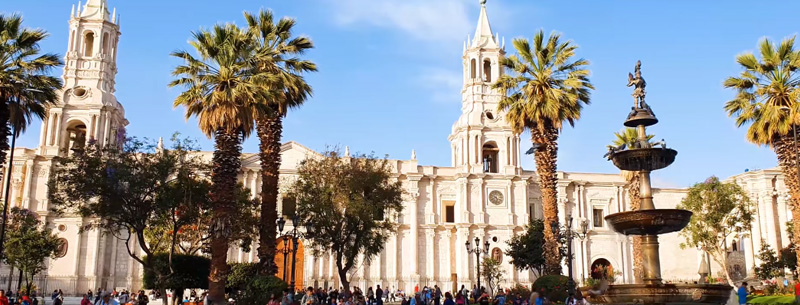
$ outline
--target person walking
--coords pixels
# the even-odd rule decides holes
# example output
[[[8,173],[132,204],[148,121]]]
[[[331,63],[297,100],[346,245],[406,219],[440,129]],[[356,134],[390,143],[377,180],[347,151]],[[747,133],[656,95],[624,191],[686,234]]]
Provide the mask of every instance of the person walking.
[[[433,295],[434,305],[441,305],[442,292],[438,285],[435,285],[433,290]]]
[[[375,297],[374,292],[371,286],[370,286],[367,291],[366,295],[367,299],[367,305],[373,305],[375,300],[374,297]]]
[[[120,305],[119,302],[111,297],[111,293],[107,291],[104,291],[102,295],[100,305]],[[143,291],[141,291],[141,292],[143,296]]]
[[[6,295],[4,290],[0,290],[0,305],[9,305],[9,300],[7,296]]]
[[[307,289],[307,293],[305,294],[301,300],[300,305],[317,305],[317,299],[315,295],[314,296],[314,291],[313,287],[308,287]]]
[[[90,305],[92,304],[90,298],[91,298],[89,294],[84,294],[82,299],[80,305]],[[91,293],[91,289],[89,292]]]
[[[376,288],[375,294],[377,305],[383,305],[383,303],[384,291],[382,290],[380,285],[377,285]]]
[[[444,296],[445,297],[444,304],[445,305],[456,305],[456,303],[454,302],[452,294],[450,292],[446,292]]]
[[[795,294],[795,304],[800,304],[800,281],[799,279],[795,285],[794,284]]]
[[[738,301],[740,305],[743,305],[747,303],[747,294],[748,296],[747,287],[747,282],[743,282],[741,286],[739,288],[737,293],[738,297]]]

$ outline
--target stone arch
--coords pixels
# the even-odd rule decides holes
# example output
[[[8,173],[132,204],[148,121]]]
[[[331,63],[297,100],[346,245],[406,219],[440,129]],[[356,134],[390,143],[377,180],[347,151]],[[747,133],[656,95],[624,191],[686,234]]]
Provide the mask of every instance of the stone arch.
[[[88,132],[87,127],[89,124],[82,119],[72,118],[67,121],[64,131],[66,131],[61,142],[67,145],[63,148],[69,151],[76,149],[82,149],[87,144],[88,138]]]
[[[496,142],[492,141],[488,141],[483,144],[482,149],[483,171],[490,173],[498,173],[499,153],[499,147]]]
[[[614,272],[614,266],[608,259],[604,258],[597,258],[592,261],[590,268],[590,277],[594,279],[600,279],[605,277],[604,273],[609,272]]]
[[[94,55],[94,47],[95,33],[92,31],[85,31],[83,35],[83,56],[85,56],[90,57]]]
[[[275,261],[274,261],[278,268],[278,272],[275,276],[282,279],[287,283],[291,283],[292,255],[293,247],[291,238],[285,244],[283,238],[278,238],[276,241],[276,248]],[[305,248],[302,240],[298,240],[298,244],[295,265],[295,290],[301,290],[304,286],[304,254]],[[287,271],[284,279],[284,269]],[[287,255],[283,253],[288,252]]]
[[[490,82],[492,81],[491,68],[492,70],[491,62],[488,58],[483,61],[482,72],[483,70],[484,81],[486,82]]]

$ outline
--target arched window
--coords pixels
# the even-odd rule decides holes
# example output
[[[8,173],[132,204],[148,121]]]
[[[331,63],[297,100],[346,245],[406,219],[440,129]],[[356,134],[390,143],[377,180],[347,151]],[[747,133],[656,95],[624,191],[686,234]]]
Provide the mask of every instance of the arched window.
[[[484,81],[489,82],[493,81],[492,80],[491,75],[491,64],[490,60],[486,59],[483,63],[483,71]]]
[[[109,40],[109,36],[108,33],[104,33],[103,35],[102,42],[102,53],[104,54],[108,54],[109,44],[110,44]]]
[[[736,240],[735,239],[732,243],[732,251],[738,251],[738,245]]]
[[[470,77],[471,79],[475,79],[476,77],[476,61],[475,59],[471,59],[470,70]]]
[[[66,139],[68,144],[67,148],[70,154],[74,152],[83,151],[87,143],[87,127],[83,122],[79,121],[71,121],[67,126],[67,132],[68,138]]]
[[[483,171],[487,173],[498,173],[498,152],[499,150],[496,145],[492,142],[483,145],[482,153],[483,159]]]
[[[87,32],[84,39],[83,43],[84,47],[84,56],[93,56],[94,35],[94,33],[92,32]]]

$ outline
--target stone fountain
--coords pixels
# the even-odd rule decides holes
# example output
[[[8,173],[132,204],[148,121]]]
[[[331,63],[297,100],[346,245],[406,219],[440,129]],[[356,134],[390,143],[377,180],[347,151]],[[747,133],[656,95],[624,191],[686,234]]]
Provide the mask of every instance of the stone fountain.
[[[676,150],[667,148],[665,142],[650,143],[646,136],[646,127],[659,123],[645,99],[645,81],[641,75],[641,61],[635,66],[635,75],[629,73],[628,87],[634,86],[634,106],[623,125],[637,129],[638,141],[632,145],[624,145],[610,149],[606,156],[621,170],[637,172],[639,176],[641,205],[639,210],[611,214],[604,218],[614,231],[627,235],[642,236],[641,248],[643,259],[643,283],[633,284],[610,285],[604,292],[587,296],[591,304],[726,304],[733,287],[727,285],[711,284],[694,284],[664,283],[661,277],[658,235],[680,231],[687,225],[692,215],[691,211],[676,209],[656,209],[653,201],[650,177],[652,171],[662,169],[673,163],[677,154]],[[685,266],[690,269],[695,266]]]

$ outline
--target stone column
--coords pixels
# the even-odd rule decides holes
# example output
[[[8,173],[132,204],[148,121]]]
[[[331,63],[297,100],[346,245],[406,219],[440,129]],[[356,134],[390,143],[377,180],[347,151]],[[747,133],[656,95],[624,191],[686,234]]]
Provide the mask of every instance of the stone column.
[[[767,243],[774,249],[778,248],[778,243],[777,236],[781,233],[777,232],[774,232],[776,216],[774,207],[773,202],[772,191],[763,191],[760,195],[760,203],[763,208],[765,219],[764,225],[766,229],[763,231],[766,235]]]
[[[46,129],[48,130],[44,132],[44,135],[45,141],[44,145],[53,145],[51,140],[53,136],[52,132],[53,132],[54,128],[55,120],[56,113],[52,112],[51,111],[48,115],[47,122],[42,128],[43,130]]]
[[[425,230],[426,240],[425,238],[426,245],[425,249],[426,259],[426,273],[423,277],[429,281],[435,280],[434,259],[434,252],[436,251],[435,246],[436,248],[435,238],[436,234],[433,228],[427,228]]]
[[[438,259],[437,263],[439,264],[438,272],[440,278],[445,278],[447,283],[451,283],[447,287],[452,286],[451,275],[456,272],[452,268],[455,262],[450,259],[456,256],[453,254],[453,250],[451,246],[452,242],[452,232],[448,227],[442,232],[442,236],[439,249],[438,255]],[[441,266],[445,266],[442,268]]]
[[[778,217],[777,232],[776,233],[780,238],[781,243],[780,244],[776,251],[780,251],[784,247],[788,246],[791,241],[790,241],[786,231],[787,216],[790,215],[790,211],[787,207],[786,195],[783,195],[776,191],[775,190],[775,195],[777,199],[777,209],[776,213]]]
[[[48,114],[46,118],[42,120],[42,125],[40,129],[40,131],[39,148],[40,148],[46,145],[47,131],[50,121],[52,116]]]
[[[469,239],[469,227],[461,227],[457,228],[456,235],[456,242],[455,246],[456,258],[456,272],[458,276],[458,281],[465,284],[469,282],[471,277],[470,264],[469,262],[471,258],[469,253],[467,253],[464,245]]]
[[[61,124],[63,120],[61,111],[56,114],[57,115],[54,128],[54,144],[52,144],[58,146],[62,143],[60,143],[61,133]]]
[[[420,273],[418,259],[419,261],[419,241],[418,232],[420,223],[418,206],[419,200],[419,191],[418,184],[421,176],[408,176],[409,182],[408,180],[409,186],[408,190],[411,195],[411,201],[409,205],[409,231],[410,253],[412,254],[410,258],[410,265],[412,281],[416,284],[418,282]]]

